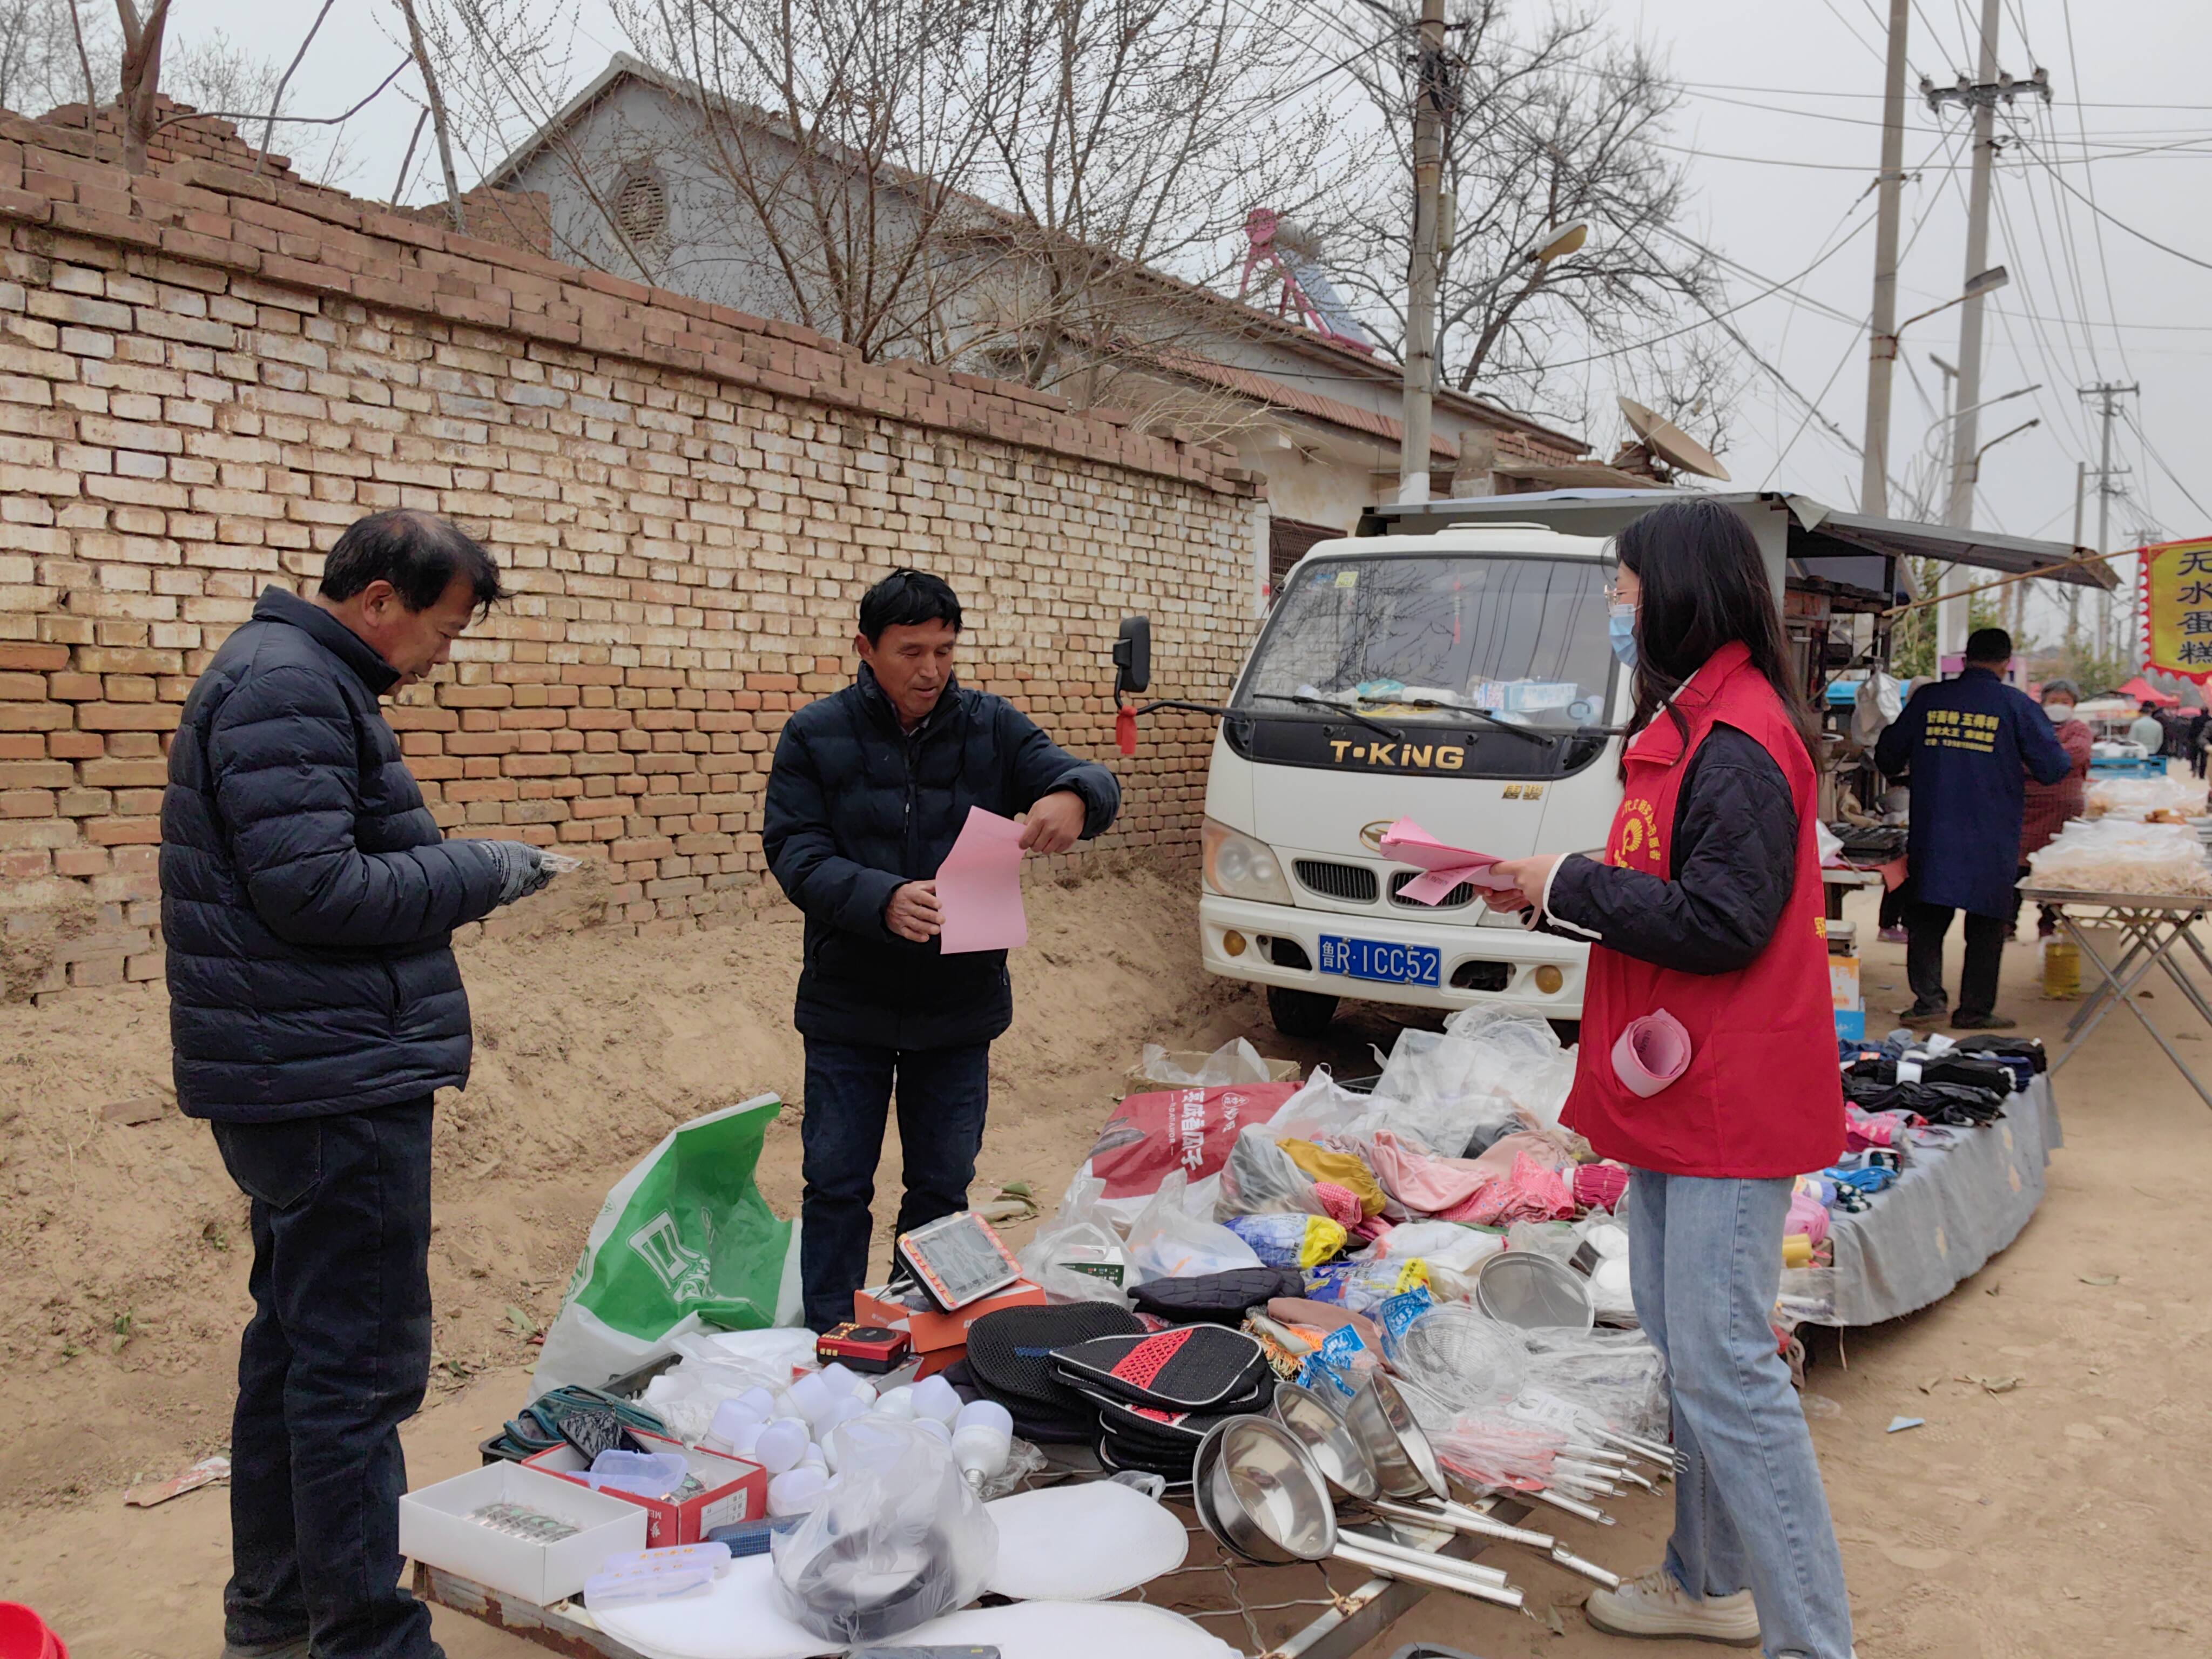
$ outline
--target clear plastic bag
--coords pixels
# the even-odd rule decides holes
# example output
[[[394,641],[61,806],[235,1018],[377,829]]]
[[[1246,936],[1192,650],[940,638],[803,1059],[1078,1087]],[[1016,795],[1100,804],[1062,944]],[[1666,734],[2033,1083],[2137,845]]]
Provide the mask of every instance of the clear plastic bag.
[[[1283,1212],[1316,1215],[1327,1213],[1316,1192],[1316,1182],[1293,1163],[1276,1142],[1270,1126],[1251,1125],[1241,1130],[1220,1176],[1215,1206],[1215,1218],[1224,1222],[1235,1217]]]
[[[1185,1178],[1179,1170],[1168,1176],[1131,1225],[1127,1243],[1129,1282],[1133,1285],[1159,1279],[1189,1277],[1263,1265],[1250,1246],[1224,1225],[1191,1215],[1186,1209]]]
[[[2197,896],[2212,894],[2212,864],[2196,830],[2184,824],[2136,823],[2109,818],[2070,821],[2051,842],[2031,856],[2027,885],[2115,894]]]
[[[1079,1175],[1072,1182],[1055,1216],[1042,1226],[1017,1257],[1024,1276],[1041,1287],[1052,1300],[1062,1302],[1096,1300],[1128,1306],[1125,1286],[1130,1278],[1127,1248],[1109,1215],[1098,1202],[1104,1182]]]
[[[776,1601],[782,1613],[827,1640],[846,1644],[886,1641],[972,1601],[982,1590],[997,1563],[997,1527],[945,1443],[915,1424],[868,1416],[840,1426],[838,1469],[816,1507],[788,1533],[774,1534],[771,1542]]]
[[[1335,1085],[1327,1066],[1316,1066],[1310,1080],[1277,1109],[1266,1125],[1269,1136],[1277,1141],[1293,1139],[1324,1143],[1364,1127],[1378,1103],[1371,1097],[1357,1094]]]
[[[1466,1303],[1441,1303],[1416,1318],[1397,1339],[1391,1358],[1394,1369],[1456,1410],[1503,1407],[1520,1393],[1527,1376],[1530,1357],[1522,1333],[1492,1318]]]
[[[1598,1328],[1583,1334],[1563,1328],[1523,1330],[1520,1333],[1529,1354],[1523,1393],[1540,1390],[1564,1399],[1590,1413],[1617,1431],[1665,1441],[1669,1420],[1665,1363],[1643,1331]]]
[[[1142,1052],[1141,1072],[1146,1079],[1159,1085],[1176,1088],[1221,1086],[1238,1083],[1265,1083],[1272,1080],[1268,1065],[1248,1040],[1239,1037],[1215,1050],[1195,1070],[1180,1065],[1164,1045],[1146,1044]]]

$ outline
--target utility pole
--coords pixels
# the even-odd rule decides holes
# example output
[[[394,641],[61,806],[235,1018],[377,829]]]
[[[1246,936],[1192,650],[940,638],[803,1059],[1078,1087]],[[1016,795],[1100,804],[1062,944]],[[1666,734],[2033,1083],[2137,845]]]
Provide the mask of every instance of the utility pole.
[[[1860,511],[1868,516],[1886,517],[1887,513],[1887,463],[1893,374],[1899,348],[1896,327],[1896,297],[1900,220],[1909,0],[1892,0],[1889,16],[1881,168],[1877,179],[1878,210]]]
[[[1966,260],[1966,297],[1961,307],[1958,365],[1957,409],[1949,446],[1951,465],[1946,523],[1954,528],[1969,528],[1973,522],[1974,462],[1979,453],[1978,424],[1982,362],[1983,296],[1973,280],[1987,269],[1988,226],[1994,161],[1998,143],[1993,128],[1997,101],[2011,102],[2024,91],[2051,98],[2047,72],[2039,68],[2027,82],[2000,75],[1996,64],[2002,0],[1983,0],[1977,78],[1969,82],[1963,75],[1953,88],[1936,88],[1923,76],[1921,90],[1930,108],[1939,112],[1948,101],[1970,105],[1974,112]],[[1961,652],[1967,632],[1967,599],[1947,595],[1941,607],[1940,650]],[[1961,585],[1955,568],[1944,578],[1947,591]]]
[[[2087,463],[2077,461],[2070,557],[2079,556],[2081,546]],[[2079,650],[2079,611],[2081,590],[2079,585],[2069,583],[2067,587],[2066,649],[2070,660]]]
[[[1444,120],[1450,97],[1449,65],[1445,57],[1445,0],[1422,0],[1419,47],[1413,112],[1414,219],[1407,301],[1399,502],[1415,505],[1429,500],[1432,401],[1436,379],[1435,308]]]
[[[2113,481],[2117,472],[2112,462],[2112,426],[2118,413],[2119,397],[2137,393],[2139,386],[2100,383],[2081,390],[2081,396],[2099,398],[2102,428],[2099,477],[2098,535],[2094,551],[2108,552],[2110,510],[2112,499],[2118,493]],[[2100,590],[2098,606],[2098,656],[2107,660],[2112,653],[2112,605],[2110,590]]]

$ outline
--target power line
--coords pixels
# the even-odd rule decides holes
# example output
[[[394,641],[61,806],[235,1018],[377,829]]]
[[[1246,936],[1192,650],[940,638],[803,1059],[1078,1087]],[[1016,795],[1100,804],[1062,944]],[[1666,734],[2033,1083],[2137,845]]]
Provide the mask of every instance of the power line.
[[[2207,509],[2165,459],[2148,438],[2138,415],[2123,408],[2122,416],[2134,429],[2141,445],[2158,468],[2199,514],[2212,522],[2212,509]]]

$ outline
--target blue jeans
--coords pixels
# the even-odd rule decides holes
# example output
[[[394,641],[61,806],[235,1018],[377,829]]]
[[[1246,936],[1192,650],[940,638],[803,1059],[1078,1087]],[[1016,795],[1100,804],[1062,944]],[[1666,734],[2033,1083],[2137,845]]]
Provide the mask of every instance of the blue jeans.
[[[1668,1176],[1634,1170],[1628,1215],[1634,1303],[1643,1327],[1668,1363],[1675,1447],[1686,1463],[1675,1481],[1675,1522],[1665,1565],[1678,1584],[1693,1595],[1719,1596],[1751,1589],[1767,1655],[1847,1659],[1852,1642],[1848,1596],[1815,1452],[1770,1322],[1779,1283],[1782,1242],[1793,1182]]]
[[[895,1227],[900,1233],[964,1208],[984,1127],[988,1092],[988,1043],[914,1051],[806,1039],[805,1044],[801,1272],[805,1323],[817,1332],[853,1319],[853,1292],[866,1283],[875,1176],[895,1084],[903,1159],[903,1194]]]
[[[234,1571],[224,1596],[226,1642],[246,1646],[311,1637],[316,1659],[428,1659],[438,1654],[427,1608],[398,1586],[398,1503],[407,1485],[398,1427],[422,1402],[432,1346],[428,1275],[432,1099],[428,1097],[386,1108],[264,1124],[213,1123],[213,1133],[232,1180],[249,1198],[253,1257],[248,1285],[256,1308],[241,1339],[230,1492]]]

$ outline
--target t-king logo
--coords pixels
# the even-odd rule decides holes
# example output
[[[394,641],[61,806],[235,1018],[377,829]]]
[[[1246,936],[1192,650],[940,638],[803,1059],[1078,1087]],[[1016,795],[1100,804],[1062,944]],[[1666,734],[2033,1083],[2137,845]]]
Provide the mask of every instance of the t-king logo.
[[[1366,766],[1402,770],[1461,770],[1465,767],[1466,751],[1464,746],[1404,741],[1379,741],[1360,744],[1346,739],[1329,739],[1332,763],[1343,767],[1363,762]]]

